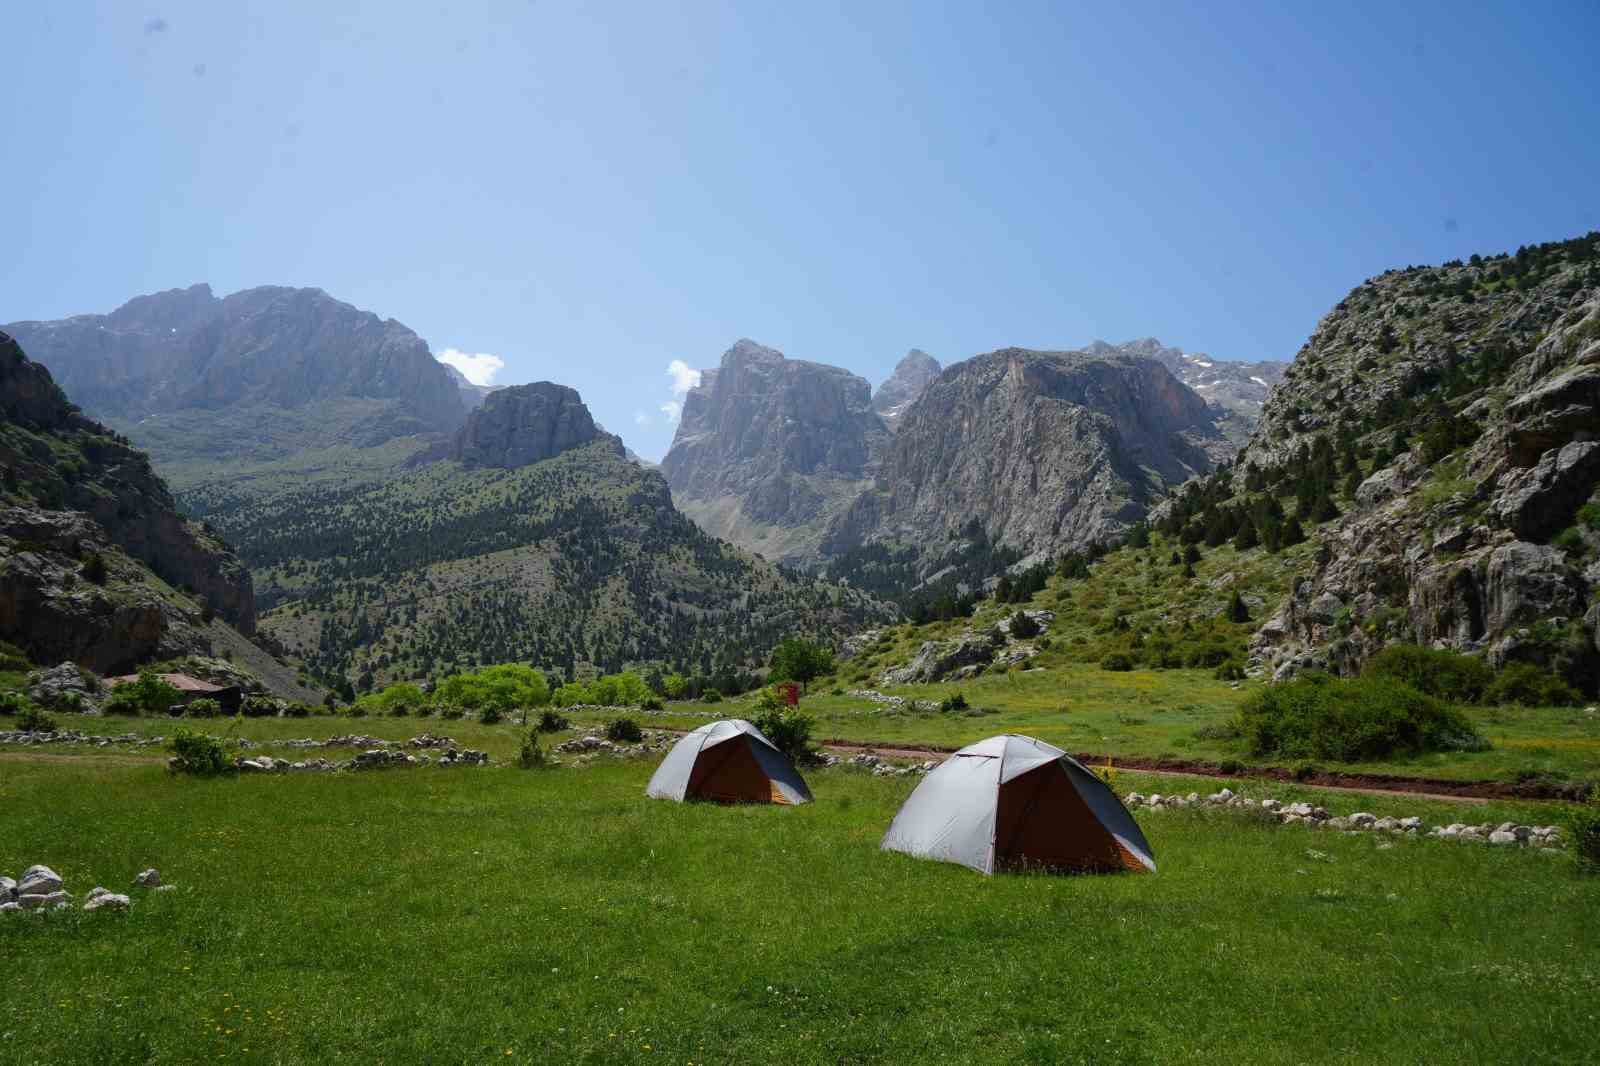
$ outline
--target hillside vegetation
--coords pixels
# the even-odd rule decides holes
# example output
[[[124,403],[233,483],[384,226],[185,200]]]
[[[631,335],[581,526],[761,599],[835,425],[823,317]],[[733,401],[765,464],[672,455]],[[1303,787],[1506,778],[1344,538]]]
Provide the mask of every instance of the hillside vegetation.
[[[361,689],[397,678],[422,678],[495,662],[531,662],[567,678],[589,666],[607,673],[647,662],[707,675],[755,664],[784,637],[794,633],[829,635],[884,619],[885,608],[860,593],[789,574],[704,534],[674,509],[663,478],[628,462],[608,439],[520,469],[466,469],[456,462],[437,462],[402,473],[380,484],[278,483],[268,495],[213,483],[190,491],[185,500],[237,543],[255,570],[264,607],[263,630],[320,679]]]

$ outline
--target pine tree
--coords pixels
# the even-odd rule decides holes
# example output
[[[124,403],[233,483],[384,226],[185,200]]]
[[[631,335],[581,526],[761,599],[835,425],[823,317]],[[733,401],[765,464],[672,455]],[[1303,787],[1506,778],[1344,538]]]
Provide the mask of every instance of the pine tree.
[[[1229,620],[1235,623],[1241,623],[1249,621],[1250,617],[1247,607],[1237,589],[1233,592],[1228,609]]]

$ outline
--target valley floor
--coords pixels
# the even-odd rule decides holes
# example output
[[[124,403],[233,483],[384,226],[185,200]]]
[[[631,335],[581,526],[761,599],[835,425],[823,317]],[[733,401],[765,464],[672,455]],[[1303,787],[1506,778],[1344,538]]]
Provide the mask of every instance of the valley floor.
[[[22,1063],[139,1061],[640,1062],[1287,1062],[1597,1061],[1600,884],[1549,853],[1269,826],[1228,811],[1188,810],[1139,815],[1161,867],[1156,876],[983,878],[967,870],[879,852],[878,838],[915,781],[836,767],[808,774],[817,803],[794,809],[677,805],[643,798],[653,759],[532,773],[502,768],[193,780],[168,777],[157,762],[94,754],[9,757],[0,776],[0,871],[48,862],[80,896],[97,883],[121,892],[140,869],[157,865],[175,892],[136,896],[131,912],[0,915],[9,991],[0,1006],[0,1061]],[[415,720],[332,721],[245,721],[239,730],[260,740],[323,734],[329,725],[403,739],[419,731]],[[450,722],[428,724],[504,759],[515,728]],[[1460,818],[1460,804],[1375,798],[1363,809]],[[1497,802],[1473,808],[1471,819],[1550,816],[1549,806]],[[1288,785],[1264,785],[1254,794],[1336,800]],[[1189,783],[1140,775],[1136,787],[1189,790]]]

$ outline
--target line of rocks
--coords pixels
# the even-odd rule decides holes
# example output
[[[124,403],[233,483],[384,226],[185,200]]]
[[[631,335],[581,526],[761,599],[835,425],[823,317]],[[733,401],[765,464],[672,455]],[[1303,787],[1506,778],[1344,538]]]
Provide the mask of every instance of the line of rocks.
[[[274,773],[327,773],[427,766],[446,768],[461,766],[488,766],[491,759],[486,752],[473,749],[446,748],[436,759],[428,754],[412,754],[392,748],[374,748],[362,752],[348,760],[332,761],[321,758],[294,762],[269,756],[250,758],[240,757],[235,760],[236,769],[245,774]]]
[[[892,762],[878,755],[868,752],[858,753],[845,759],[824,750],[817,757],[817,765],[825,767],[839,766],[870,770],[873,775],[878,777],[924,775],[936,768],[940,763],[935,760],[906,764]]]
[[[65,889],[62,877],[46,865],[35,865],[27,868],[19,881],[0,874],[0,913],[39,912],[71,908],[74,895]],[[88,892],[81,908],[86,911],[111,910],[127,911],[132,903],[128,894],[114,893],[102,886],[96,886]],[[162,892],[173,890],[175,886],[162,884],[158,869],[150,868],[134,877],[133,887]]]
[[[638,758],[669,750],[680,738],[677,734],[664,731],[642,730],[643,740],[636,744],[630,744],[614,742],[597,733],[591,733],[570,739],[554,747],[553,752],[560,754],[574,754],[583,757],[597,757],[602,755],[626,758]]]
[[[934,711],[939,709],[939,701],[928,699],[909,699],[905,697],[888,695],[879,691],[870,689],[851,689],[847,694],[854,698],[858,698],[895,709],[908,708],[914,710]]]
[[[1527,847],[1556,852],[1564,847],[1560,827],[1524,825],[1509,822],[1472,825],[1457,823],[1427,828],[1420,817],[1379,817],[1369,812],[1358,812],[1345,816],[1334,816],[1325,808],[1302,802],[1288,804],[1270,798],[1257,801],[1225,789],[1203,797],[1193,792],[1183,796],[1131,792],[1122,799],[1129,809],[1154,811],[1192,807],[1221,807],[1262,812],[1283,824],[1303,824],[1313,828],[1347,832],[1367,832],[1428,837],[1502,846]]]
[[[35,745],[89,745],[99,747],[119,745],[142,747],[164,744],[167,738],[159,736],[152,737],[133,733],[112,736],[90,734],[72,730],[44,731],[11,730],[0,732],[0,744]]]

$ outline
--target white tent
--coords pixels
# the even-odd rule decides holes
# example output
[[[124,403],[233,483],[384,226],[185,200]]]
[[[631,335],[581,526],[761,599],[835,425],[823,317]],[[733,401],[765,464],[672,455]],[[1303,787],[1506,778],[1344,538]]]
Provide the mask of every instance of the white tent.
[[[671,749],[652,777],[646,790],[649,797],[681,801],[694,798],[733,802],[755,802],[791,805],[809,802],[813,796],[792,763],[754,726],[746,720],[729,719],[709,723],[687,734]]]
[[[928,775],[903,804],[882,841],[881,848],[964,865],[990,875],[998,868],[1026,866],[1073,870],[1156,870],[1152,850],[1131,815],[1106,784],[1064,751],[1030,737],[1008,734],[992,737],[961,749]]]

